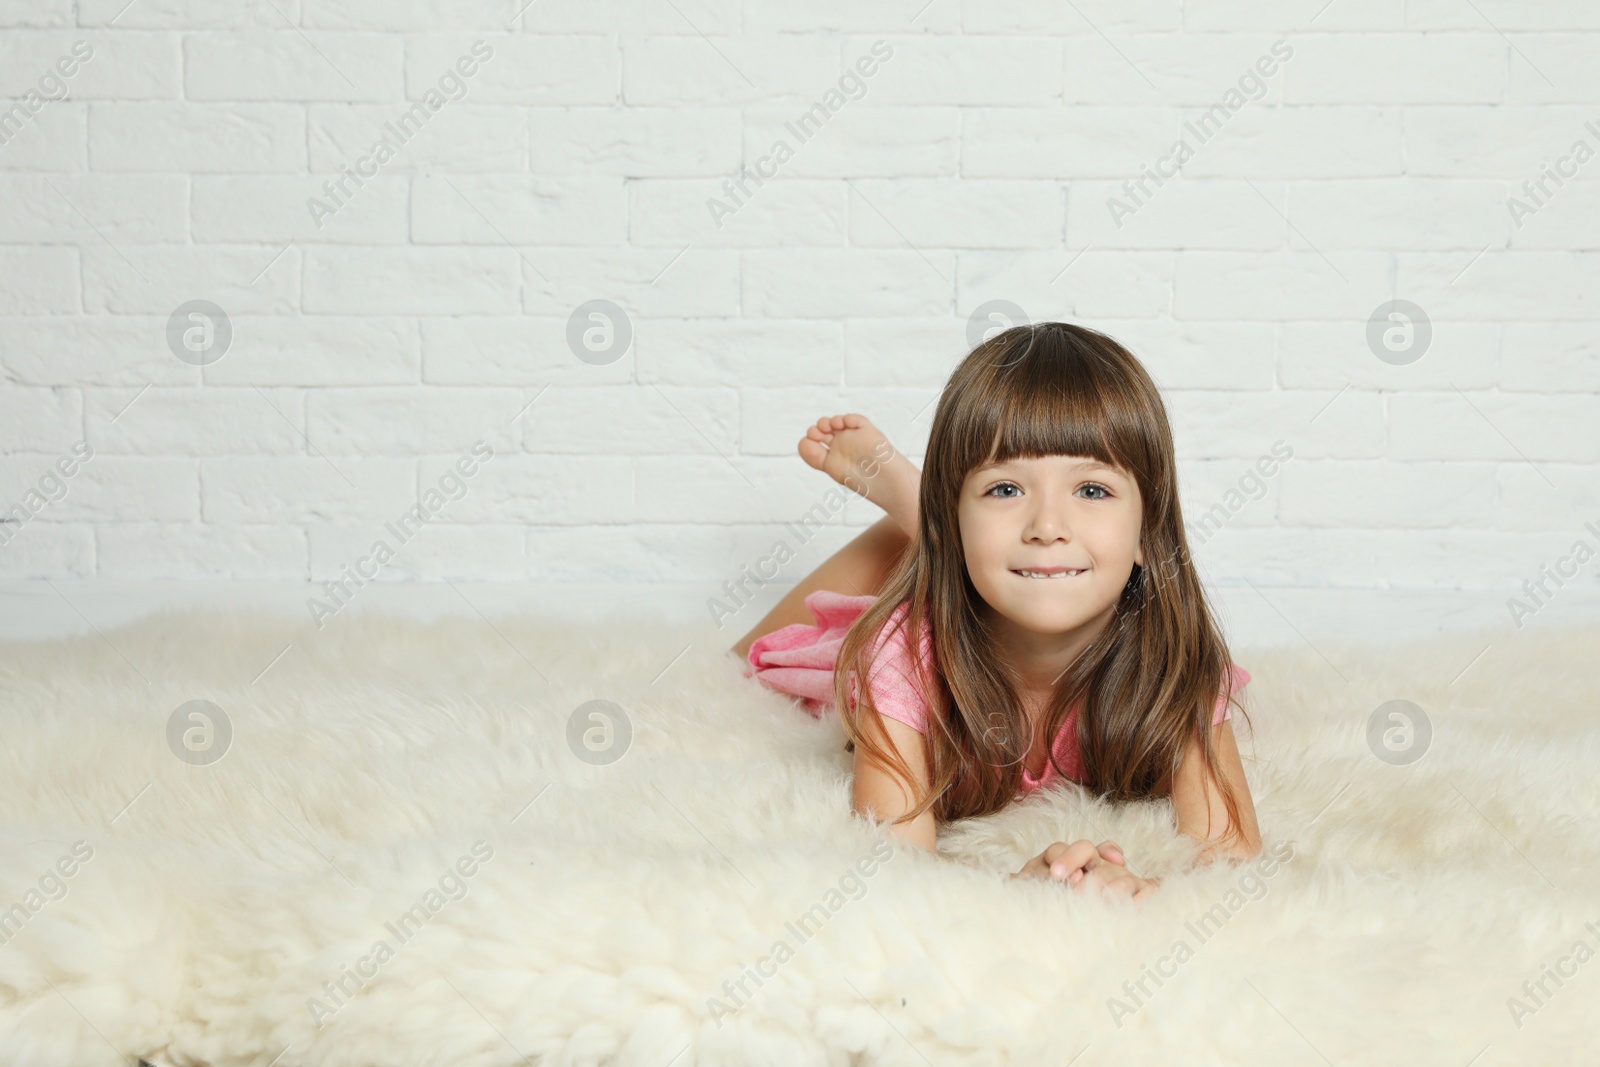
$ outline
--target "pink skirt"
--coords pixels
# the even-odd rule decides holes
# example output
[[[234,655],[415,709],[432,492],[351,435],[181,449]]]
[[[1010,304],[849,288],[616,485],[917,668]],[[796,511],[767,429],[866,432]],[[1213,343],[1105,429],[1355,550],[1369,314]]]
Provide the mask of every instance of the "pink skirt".
[[[806,596],[805,605],[817,621],[813,624],[795,623],[759,637],[750,647],[745,677],[752,676],[769,688],[801,698],[806,711],[817,718],[832,708],[834,664],[845,634],[856,620],[877,598],[873,596],[851,596],[819,589]]]

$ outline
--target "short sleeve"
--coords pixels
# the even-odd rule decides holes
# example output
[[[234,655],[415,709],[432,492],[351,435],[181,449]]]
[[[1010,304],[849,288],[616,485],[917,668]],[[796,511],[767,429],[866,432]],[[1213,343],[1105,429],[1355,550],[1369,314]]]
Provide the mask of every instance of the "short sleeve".
[[[1236,693],[1246,684],[1250,681],[1251,677],[1247,671],[1235,664],[1230,664],[1229,696]],[[1232,716],[1227,696],[1219,696],[1217,702],[1212,725],[1217,725],[1224,721],[1231,720]]]
[[[903,603],[889,618],[880,632],[888,632],[888,637],[877,644],[868,683],[874,708],[883,716],[897,720],[920,732],[927,732],[927,708],[914,683],[904,624],[908,608]],[[930,636],[925,629],[920,633],[924,665],[932,662]]]

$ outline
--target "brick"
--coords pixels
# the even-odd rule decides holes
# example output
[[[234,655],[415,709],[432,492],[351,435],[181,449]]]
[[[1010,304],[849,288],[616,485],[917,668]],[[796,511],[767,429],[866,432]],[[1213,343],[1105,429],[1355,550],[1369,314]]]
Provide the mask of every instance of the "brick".
[[[1173,316],[1184,319],[1276,320],[1365,318],[1379,304],[1392,298],[1392,260],[1386,253],[1337,251],[1325,255],[1312,251],[1286,251],[1274,253],[1187,251],[1178,253]],[[1431,306],[1413,295],[1419,304]]]
[[[808,108],[822,99],[847,63],[852,64],[865,49],[840,51],[839,41],[824,37],[755,34],[740,36],[654,36],[621,40],[621,84],[623,101],[630,106],[726,106],[754,103]]]
[[[570,104],[610,104],[616,100],[620,78],[620,58],[610,30],[605,36],[575,35],[552,36],[433,33],[408,36],[405,40],[405,93],[408,99],[420,99],[427,90],[449,91],[450,85],[439,85],[446,75],[459,76],[456,66],[461,57],[474,58],[471,48],[480,39],[491,52],[463,82],[462,101],[474,104],[514,104],[527,107]]]
[[[383,521],[399,515],[416,501],[416,462],[409,459],[369,459],[311,456],[259,457],[235,456],[200,461],[201,515],[207,523],[242,524],[347,522],[353,520]]]
[[[635,487],[634,456],[530,456],[502,454],[483,464],[473,478],[469,495],[450,504],[449,517],[458,523],[537,523],[546,525],[579,526],[587,524],[634,524],[639,520],[634,501]],[[683,463],[699,463],[704,457],[681,457]],[[712,457],[709,462],[723,462]]]
[[[1338,390],[1348,385],[1361,390],[1448,389],[1453,386],[1465,389],[1493,388],[1498,378],[1497,355],[1501,327],[1483,322],[1443,320],[1429,316],[1428,327],[1432,336],[1420,359],[1398,366],[1381,360],[1368,345],[1365,328],[1355,329],[1351,323],[1284,323],[1278,327],[1278,383],[1287,389]],[[1397,320],[1385,320],[1392,326],[1402,326]]]
[[[0,4],[0,26],[8,28],[41,28],[71,26],[74,20],[74,3],[69,0],[3,0]]]
[[[89,442],[97,451],[109,454],[186,455],[196,456],[238,453],[305,454],[303,392],[289,389],[156,387],[139,390],[128,388],[93,389],[86,392],[85,415]]]
[[[140,387],[147,383],[162,385],[199,385],[201,369],[174,358],[165,341],[166,317],[59,315],[0,319],[0,376],[25,385],[74,386],[119,385]]]
[[[354,454],[367,456],[406,455],[427,452],[456,455],[468,449],[477,438],[489,440],[497,449],[510,432],[508,425],[526,402],[519,391],[499,388],[433,388],[414,386],[314,390],[306,398],[310,445],[331,457]]]
[[[1558,34],[1520,34],[1512,42],[1515,49],[1510,58],[1506,101],[1513,105],[1552,103],[1577,104],[1590,103],[1600,97],[1600,73],[1595,70],[1593,58],[1600,42],[1599,25],[1587,33],[1566,32]]]
[[[1406,24],[1399,6],[1385,0],[1343,0],[1335,5],[1309,7],[1289,6],[1269,0],[1190,0],[1184,6],[1183,29],[1192,33],[1258,31],[1264,28],[1301,33],[1359,32],[1402,29]],[[1021,0],[1007,0],[1017,4]]]
[[[752,251],[744,255],[744,311],[746,315],[805,318],[824,318],[868,314],[933,314],[950,309],[955,281],[955,259],[950,251],[868,250],[785,249]]]
[[[1452,178],[1494,177],[1512,179],[1514,192],[1525,182],[1541,177],[1541,165],[1569,152],[1577,139],[1588,140],[1592,150],[1595,138],[1584,127],[1594,117],[1589,108],[1554,105],[1539,107],[1413,107],[1405,109],[1403,118],[1407,173],[1420,176]]]
[[[184,171],[190,173],[297,173],[306,168],[304,111],[301,107],[275,104],[212,105],[185,103],[146,102],[142,103],[95,103],[89,109],[89,160],[96,171]]]
[[[589,527],[536,525],[526,527],[527,555],[530,580],[554,582],[669,582],[692,581],[704,584],[703,596],[719,595],[720,577],[715,583],[707,578],[728,569],[730,559],[742,557],[736,543],[752,538],[746,529],[707,524],[653,524],[643,528],[609,525]],[[736,614],[747,619],[746,630],[760,617],[749,609]]]
[[[306,534],[302,528],[278,524],[256,525],[230,525],[163,523],[157,524],[125,523],[103,526],[97,530],[97,554],[103,572],[130,578],[157,579],[198,578],[264,580],[305,580],[308,572]]]
[[[207,385],[304,386],[396,385],[420,382],[421,353],[416,321],[397,318],[326,316],[240,316],[233,318],[234,348],[223,358],[202,368]]]
[[[621,249],[531,249],[522,257],[523,309],[527,314],[567,318],[588,301],[606,298],[633,315],[642,317],[685,316],[730,317],[740,314],[740,253],[713,249]]]
[[[394,147],[395,156],[381,165],[384,174],[442,169],[452,174],[483,172],[522,172],[528,168],[529,136],[524,108],[471,103],[454,101],[436,112],[398,104],[311,104],[308,109],[310,168],[322,175],[337,174],[344,167],[354,167],[360,157],[371,155],[381,140]]]
[[[1497,200],[1500,221],[1510,230],[1509,247],[1516,249],[1569,250],[1600,250],[1600,181],[1576,180],[1559,186],[1549,183],[1531,195],[1517,183],[1512,186],[1507,197]]]
[[[758,183],[749,178],[743,188],[729,179],[722,181],[635,181],[628,184],[629,243],[635,246],[685,247],[763,247],[805,245],[845,245],[848,186],[841,182],[780,179]]]
[[[865,317],[846,319],[844,326],[844,382],[853,387],[880,386],[909,386],[927,389],[941,389],[958,363],[970,351],[965,322],[949,317],[932,316],[899,318],[895,317]],[[932,411],[931,407],[923,416],[922,427],[926,430]],[[752,385],[778,384],[754,381]]]
[[[1389,456],[1409,460],[1494,460],[1508,462],[1594,462],[1600,459],[1600,435],[1594,428],[1600,421],[1600,396],[1589,394],[1550,396],[1540,394],[1479,392],[1471,395],[1455,391],[1402,393],[1389,398]]]
[[[72,524],[34,519],[17,528],[8,525],[0,526],[0,539],[10,532],[12,539],[0,546],[0,581],[18,581],[32,579],[91,578],[95,573],[94,528],[86,524]]]
[[[951,107],[846,107],[825,116],[812,110],[746,109],[744,116],[744,157],[748,168],[764,156],[778,158],[780,141],[794,155],[780,165],[785,178],[825,177],[842,178],[952,177],[959,173],[976,177],[1001,176],[968,168],[964,159],[962,109]],[[1008,177],[1042,176],[1030,174],[1004,174]]]
[[[0,98],[23,96],[28,90],[37,88],[41,75],[72,70],[66,81],[70,100],[140,99],[175,100],[181,95],[179,44],[177,35],[134,31],[96,32],[86,29],[65,31],[9,30],[0,41]],[[73,52],[76,41],[84,41],[77,54]]]
[[[90,459],[79,461],[74,474],[67,480],[67,496],[54,502],[37,518],[57,522],[125,523],[135,516],[141,521],[192,521],[199,517],[198,469],[192,459],[161,457],[131,457],[106,454],[96,449]],[[33,484],[48,464],[53,466],[60,454],[43,457],[33,455],[0,457],[0,484],[8,487],[1,499],[14,501],[26,485]]]
[[[179,175],[107,175],[73,174],[40,175],[0,173],[0,242],[70,242],[87,245],[181,242],[188,240],[187,182]]]
[[[1169,113],[1138,107],[1083,107],[1063,108],[961,108],[961,174],[965,177],[1041,178],[1097,178],[1134,179],[1179,137],[1179,122]]]
[[[1064,69],[1063,49],[1059,41],[1030,32],[1012,37],[954,37],[926,36],[885,40],[889,56],[871,78],[862,106],[930,105],[971,106],[1040,106],[1061,100]],[[857,58],[872,54],[875,37],[842,37],[842,62],[853,64]]]
[[[1283,247],[1290,231],[1284,214],[1292,194],[1284,183],[1211,179],[1173,180],[1159,186],[1149,185],[1129,191],[1125,182],[1074,182],[1068,191],[1066,209],[1066,239],[1069,246],[1115,249],[1148,249],[1275,250]]]
[[[647,0],[597,0],[581,5],[524,4],[524,0],[519,0],[512,13],[516,17],[514,23],[523,32],[535,34],[575,33],[613,33],[624,26],[629,32],[654,35],[735,34],[741,27],[741,3],[737,0],[684,0],[663,6]]]
[[[1543,462],[1533,465],[1521,461],[1514,463],[1502,463],[1496,467],[1495,529],[1567,534],[1574,539],[1591,537],[1582,528],[1583,522],[1600,520],[1600,491],[1597,487],[1592,465],[1571,463]]]
[[[678,177],[734,174],[740,162],[740,111],[733,108],[697,108],[689,111],[670,107],[541,107],[527,109],[528,143],[531,147],[531,170],[538,175],[615,175],[631,177]]]
[[[610,365],[591,365],[583,362],[568,348],[566,319],[524,316],[459,316],[422,319],[423,381],[453,385],[524,385],[545,387],[551,385],[558,373],[568,372],[587,384],[617,383],[630,381],[634,348]]]
[[[769,389],[751,387],[740,389],[741,455],[787,457],[809,472],[797,455],[798,441],[820,416],[853,412],[863,413],[888,436],[896,448],[910,452],[922,448],[921,432],[931,413],[930,401],[937,396],[924,389],[808,387]]]
[[[255,176],[196,176],[192,183],[192,232],[195,243],[258,243],[280,247],[288,243],[403,244],[409,240],[408,207],[410,184],[404,176],[380,176],[364,180],[360,187],[346,181],[347,196],[335,185],[331,194],[325,183],[336,180],[339,175]]]
[[[845,0],[815,0],[807,5],[755,4],[748,6],[746,29],[754,33],[805,34],[848,34],[879,32],[896,34],[917,33],[951,34],[961,31],[963,19],[970,15],[970,6],[951,3],[919,4],[906,6],[864,5]]]
[[[1272,449],[1278,442],[1270,442],[1256,457],[1193,461],[1179,463],[1180,501],[1188,537],[1197,551],[1226,529],[1245,527],[1271,527],[1277,523],[1285,467],[1295,461],[1293,457],[1284,458],[1282,445],[1276,453]]]
[[[1322,249],[1469,249],[1475,252],[1487,246],[1504,247],[1509,230],[1502,183],[1478,180],[1435,180],[1411,177],[1350,180],[1295,182],[1288,186],[1288,216],[1294,227],[1289,239],[1302,247],[1307,239]]]
[[[274,249],[267,246],[191,246],[125,245],[113,248],[102,245],[83,248],[84,307],[91,313],[171,315],[177,307],[193,299],[209,299],[229,314],[286,314],[294,312],[300,290],[299,276],[301,252],[298,248]]]
[[[418,177],[412,181],[411,228],[413,242],[420,244],[501,244],[600,246],[615,246],[625,242],[627,218],[623,181],[619,178],[544,178],[496,175],[492,176]]]
[[[280,33],[194,33],[183,36],[184,92],[189,99],[231,101],[398,101],[402,97],[403,42],[397,37],[366,33],[298,32],[287,29]]]
[[[654,319],[637,341],[637,381],[664,385],[735,385],[741,388],[812,385],[837,385],[841,379],[844,357],[843,329],[839,323],[819,320]]]
[[[1256,32],[1245,34],[1157,34],[1142,32],[1120,38],[1113,49],[1097,34],[1065,37],[1063,102],[1097,107],[1150,104],[1155,99],[1165,104],[1209,107],[1236,98],[1247,108],[1270,107],[1282,102],[1287,71],[1296,64],[1298,35],[1291,41],[1282,36]],[[1160,113],[1152,108],[1146,111],[1146,119]]]
[[[1383,398],[1377,393],[1348,389],[1340,391],[1263,391],[1237,392],[1194,390],[1171,390],[1165,397],[1177,454],[1190,461],[1220,458],[1238,458],[1253,461],[1280,440],[1293,451],[1295,463],[1325,459],[1371,459],[1390,454],[1386,450]]]
[[[515,9],[498,0],[303,0],[304,12],[301,22],[307,29],[328,30],[358,30],[423,32],[441,30],[479,29],[505,32]]]
[[[80,311],[78,253],[75,249],[50,247],[46,248],[0,247],[0,276],[7,278],[7,284],[0,288],[0,315],[45,315]]]
[[[20,124],[14,120],[7,122],[4,116],[11,103],[0,106],[0,170],[74,172],[87,169],[87,104],[61,101],[51,104]]]
[[[1502,329],[1499,357],[1499,388],[1509,391],[1600,393],[1600,324],[1593,322],[1508,322]]]
[[[518,297],[518,252],[507,248],[350,248],[316,247],[305,253],[305,311],[364,315],[514,313]]]
[[[963,320],[990,299],[1004,299],[1022,306],[1030,321],[1061,320],[1080,316],[1132,318],[1172,314],[1175,254],[1168,252],[1155,252],[1065,249],[1051,252],[962,252],[959,257],[959,284],[956,310]]]
[[[83,420],[83,403],[77,391],[64,388],[38,388],[13,386],[0,393],[0,451],[65,451],[82,436]]]
[[[1409,138],[1402,133],[1402,114],[1409,118],[1412,109],[1355,106],[1275,108],[1245,107],[1230,115],[1210,115],[1203,109],[1184,109],[1179,115],[1184,124],[1179,131],[1194,155],[1182,166],[1185,178],[1228,177],[1261,180],[1306,178],[1320,180],[1354,177],[1389,176],[1412,173]],[[1151,158],[1167,154],[1171,146],[1163,145]]]
[[[1438,317],[1500,321],[1511,319],[1584,320],[1600,318],[1600,289],[1595,280],[1600,274],[1600,256],[1592,252],[1544,251],[1490,251],[1475,259],[1463,253],[1401,253],[1397,255],[1394,288]]]
[[[739,450],[739,394],[731,388],[662,387],[653,384],[586,387],[554,386],[528,418],[520,420],[523,450],[530,453],[581,453],[587,455],[646,454],[732,455]]]
[[[893,181],[866,179],[850,182],[850,244],[863,247],[920,248],[1051,248],[1060,246],[1065,228],[1065,199],[1059,182],[976,179],[927,179],[910,178]]]
[[[1294,57],[1289,63],[1284,101],[1292,105],[1319,104],[1493,104],[1505,100],[1507,75],[1505,40],[1486,25],[1481,33],[1449,33],[1295,34]]]
[[[1408,0],[1405,12],[1407,25],[1418,30],[1467,29],[1479,31],[1491,26],[1502,32],[1541,30],[1600,30],[1600,11],[1584,0],[1550,0],[1537,4],[1520,3],[1516,0],[1477,0],[1465,10],[1447,0]]]
[[[637,521],[649,523],[715,522],[773,522],[776,517],[793,521],[822,501],[828,485],[835,485],[825,475],[804,465],[796,456],[720,458],[711,456],[642,457],[636,458]],[[839,521],[836,511],[829,521]]]
[[[273,0],[272,4],[220,5],[210,0],[127,0],[77,0],[79,24],[85,26],[113,26],[120,30],[139,29],[199,30],[238,29],[287,30],[301,22],[301,0]]]
[[[1357,461],[1290,463],[1283,468],[1280,520],[1285,525],[1376,528],[1399,527],[1408,529],[1488,527],[1492,524],[1495,479],[1492,463]]]
[[[403,539],[377,523],[372,526],[317,526],[310,529],[312,579],[319,581],[338,580],[349,566],[351,573],[363,558],[371,558],[375,541],[382,540],[395,555],[377,568],[375,581],[518,580],[526,575],[524,534],[520,525],[452,525],[447,521],[454,504],[448,505],[439,519],[429,522]],[[347,603],[360,604],[366,589],[352,587]],[[375,561],[360,565],[370,573]],[[321,599],[332,608],[334,603],[323,594]]]
[[[1095,328],[1109,335],[1135,354],[1161,389],[1235,389],[1245,391],[1269,389],[1275,385],[1276,358],[1273,326],[1264,323],[1196,322],[1131,320],[1096,323]]]

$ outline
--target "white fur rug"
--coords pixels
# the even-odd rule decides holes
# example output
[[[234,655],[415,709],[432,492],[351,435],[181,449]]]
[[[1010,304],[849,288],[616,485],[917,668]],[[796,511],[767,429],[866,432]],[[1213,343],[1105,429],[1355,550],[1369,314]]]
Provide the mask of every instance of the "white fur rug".
[[[1407,647],[1232,651],[1254,679],[1244,692],[1256,733],[1242,743],[1272,866],[1174,873],[1148,902],[1099,902],[1057,885],[1003,878],[1054,839],[1116,838],[1142,873],[1175,871],[1186,853],[1160,803],[1113,809],[1063,789],[947,832],[944,858],[903,850],[848,814],[848,760],[836,720],[816,721],[742,675],[727,633],[638,623],[574,626],[524,620],[415,622],[347,613],[319,632],[297,619],[171,612],[97,637],[0,646],[0,909],[0,1063],[98,1065],[138,1056],[157,1064],[475,1065],[1172,1064],[1515,1064],[1574,1062],[1594,1055],[1600,1033],[1600,679],[1600,629],[1436,639]],[[1428,752],[1409,766],[1379,760],[1367,742],[1368,715],[1393,698],[1416,702],[1433,724]],[[625,708],[633,737],[616,763],[585,763],[568,740],[572,712],[598,698]],[[233,734],[219,762],[182,761],[167,740],[173,710],[197,698],[221,707]]]

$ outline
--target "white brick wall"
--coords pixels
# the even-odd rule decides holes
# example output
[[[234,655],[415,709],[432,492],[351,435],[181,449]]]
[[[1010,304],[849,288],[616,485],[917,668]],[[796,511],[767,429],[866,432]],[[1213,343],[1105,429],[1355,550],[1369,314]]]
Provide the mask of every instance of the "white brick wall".
[[[988,299],[1110,331],[1134,348],[1167,391],[1191,522],[1229,496],[1279,439],[1295,452],[1199,549],[1215,582],[1322,587],[1515,587],[1600,529],[1600,161],[1591,161],[1519,228],[1506,202],[1580,140],[1600,151],[1600,7],[1588,0],[1079,0],[814,0],[594,0],[583,5],[496,0],[278,0],[273,4],[156,0],[0,2],[0,510],[30,499],[27,521],[0,527],[0,578],[334,578],[480,438],[496,455],[380,575],[386,579],[676,580],[718,590],[822,498],[829,484],[794,457],[794,442],[819,413],[861,409],[920,456],[932,399],[966,346],[967,316]],[[1107,207],[1236,85],[1249,91],[1173,179],[1119,226]],[[1367,348],[1368,316],[1395,297],[1422,305],[1435,333],[1422,361],[1393,367]],[[616,363],[589,365],[568,349],[568,316],[595,298],[627,309],[634,340]],[[233,328],[230,350],[202,367],[168,349],[168,316],[196,298],[222,306]],[[802,144],[790,131],[879,40],[894,51]],[[796,149],[718,224],[706,203],[782,138]],[[838,530],[779,577],[790,582],[875,512],[852,501]],[[408,113],[426,118],[389,159],[363,164],[377,138]],[[95,451],[45,504],[41,479],[82,439]],[[1281,41],[1294,51],[1254,88],[1240,79]],[[81,40],[94,52],[58,81],[52,74]]]

